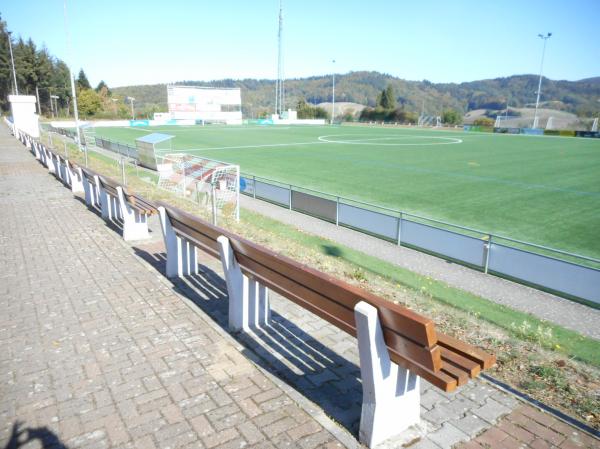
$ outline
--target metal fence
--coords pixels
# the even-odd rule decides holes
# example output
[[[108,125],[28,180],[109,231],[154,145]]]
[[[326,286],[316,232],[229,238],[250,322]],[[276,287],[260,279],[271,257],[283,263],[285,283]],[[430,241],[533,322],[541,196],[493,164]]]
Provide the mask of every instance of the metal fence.
[[[95,137],[95,143],[97,147],[105,149],[116,153],[131,159],[138,159],[138,155],[137,150],[135,147],[108,139],[99,137]]]
[[[337,225],[348,227],[404,246],[408,246],[444,257],[475,268],[568,296],[584,299],[600,305],[600,270],[593,266],[600,267],[600,260],[500,236],[478,230],[345,198],[249,175],[241,174],[241,193],[328,221]]]

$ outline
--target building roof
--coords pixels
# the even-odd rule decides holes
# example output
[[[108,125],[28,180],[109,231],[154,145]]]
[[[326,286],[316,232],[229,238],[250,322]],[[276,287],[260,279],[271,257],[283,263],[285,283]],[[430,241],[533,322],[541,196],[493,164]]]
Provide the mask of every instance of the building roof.
[[[159,143],[170,139],[174,138],[175,136],[159,133],[152,133],[136,139],[134,140],[138,141],[153,144]]]

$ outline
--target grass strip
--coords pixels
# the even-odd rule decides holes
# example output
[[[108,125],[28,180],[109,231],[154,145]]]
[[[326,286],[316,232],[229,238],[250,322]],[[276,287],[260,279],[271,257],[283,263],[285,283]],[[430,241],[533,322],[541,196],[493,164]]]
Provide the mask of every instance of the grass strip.
[[[269,231],[303,246],[321,253],[326,256],[337,258],[359,267],[364,270],[425,294],[438,301],[474,315],[505,330],[515,337],[524,340],[536,342],[542,346],[596,367],[600,367],[600,343],[596,340],[560,326],[538,318],[530,314],[518,311],[422,275],[413,272],[324,238],[298,231],[294,227],[242,208],[242,218],[258,227]]]

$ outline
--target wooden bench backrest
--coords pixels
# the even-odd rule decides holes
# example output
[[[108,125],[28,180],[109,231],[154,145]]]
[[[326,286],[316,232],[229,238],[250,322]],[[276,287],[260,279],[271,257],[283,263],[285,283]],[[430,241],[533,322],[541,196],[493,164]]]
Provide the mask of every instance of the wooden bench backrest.
[[[100,176],[100,174],[96,172],[91,169],[82,167],[82,171],[84,178],[88,180],[88,182],[89,182],[95,185],[95,176]]]
[[[99,176],[100,183],[101,185],[107,193],[116,198],[118,197],[117,186],[118,188],[119,184],[111,178],[110,178],[103,176]]]
[[[445,391],[451,391],[493,364],[493,357],[468,345],[436,332],[433,321],[404,307],[385,300],[363,290],[315,270],[246,240],[165,203],[158,202],[157,206],[164,206],[175,233],[215,257],[219,257],[217,238],[222,235],[229,239],[238,263],[245,274],[324,319],[349,334],[356,335],[354,307],[359,301],[364,301],[377,308],[390,358],[396,363],[414,372]]]
[[[148,200],[137,194],[130,191],[122,186],[124,195],[126,200],[130,205],[132,207],[139,210],[143,213],[148,214],[153,214],[157,212],[157,206],[153,202]]]
[[[121,186],[118,182],[113,179],[100,174],[88,168],[82,168],[83,175],[94,185],[95,181],[94,177],[97,176],[103,189],[107,190],[107,193],[116,198],[118,197],[117,187],[122,187],[124,195],[129,204],[143,213],[148,214],[152,214],[157,212],[157,205],[139,195],[127,191],[125,187]]]

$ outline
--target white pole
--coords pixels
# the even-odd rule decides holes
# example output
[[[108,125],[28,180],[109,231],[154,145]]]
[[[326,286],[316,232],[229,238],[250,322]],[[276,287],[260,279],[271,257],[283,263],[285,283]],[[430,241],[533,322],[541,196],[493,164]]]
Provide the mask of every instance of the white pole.
[[[546,44],[548,39],[552,36],[552,33],[547,33],[546,37],[538,33],[538,37],[539,37],[544,41],[540,69],[539,81],[537,95],[535,110],[534,117],[533,128],[538,128],[538,110],[540,97],[541,93],[542,79],[542,74],[545,52]]]
[[[36,95],[37,105],[38,115],[41,115],[41,107],[40,103],[39,94],[38,86],[36,84]]]
[[[14,80],[14,83],[15,95],[19,95],[17,81],[16,73],[13,54],[11,41],[12,39],[11,32],[8,32],[8,39],[11,58],[13,76]]]
[[[132,120],[135,120],[134,109],[134,104],[135,98],[131,97],[129,97],[130,103],[131,104]]]
[[[331,120],[330,124],[333,125],[334,121],[335,111],[335,66],[333,71],[332,78],[332,113]],[[335,60],[332,60],[333,64],[335,64]]]
[[[79,122],[77,100],[77,96],[75,86],[74,78],[72,70],[72,60],[69,66],[69,70],[74,111],[74,116],[76,124],[77,140],[78,149],[80,148],[81,142],[81,138],[79,126]],[[64,0],[64,19],[65,29],[67,44],[68,59],[70,59],[71,50],[67,15],[67,0]]]

